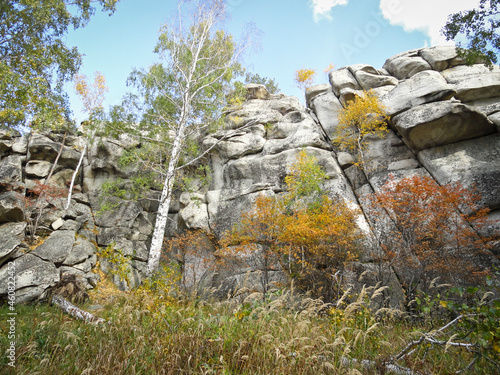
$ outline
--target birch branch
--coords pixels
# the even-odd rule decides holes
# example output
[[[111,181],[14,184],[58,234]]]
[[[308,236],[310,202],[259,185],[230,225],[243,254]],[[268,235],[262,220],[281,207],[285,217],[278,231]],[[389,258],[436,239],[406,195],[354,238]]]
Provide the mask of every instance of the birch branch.
[[[83,310],[77,307],[68,301],[64,298],[58,295],[54,295],[52,299],[52,303],[56,305],[60,308],[66,313],[80,320],[82,320],[86,323],[97,325],[101,323],[106,323],[106,320],[95,316],[90,313]]]

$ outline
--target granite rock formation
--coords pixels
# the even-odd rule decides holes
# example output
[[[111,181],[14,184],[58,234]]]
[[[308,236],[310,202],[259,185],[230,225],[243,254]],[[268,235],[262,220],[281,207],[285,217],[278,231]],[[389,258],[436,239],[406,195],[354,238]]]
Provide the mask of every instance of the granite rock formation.
[[[280,94],[270,95],[263,86],[249,85],[246,103],[227,112],[226,123],[228,129],[253,121],[253,125],[218,143],[210,157],[211,181],[208,186],[199,185],[195,192],[178,192],[170,210],[166,237],[172,237],[183,231],[199,229],[219,235],[237,223],[242,212],[249,210],[259,194],[275,195],[284,192],[284,179],[300,150],[305,149],[316,158],[329,177],[324,187],[325,193],[336,199],[343,199],[364,210],[364,196],[380,188],[390,175],[400,178],[416,174],[432,176],[440,185],[458,180],[466,186],[476,185],[482,195],[482,204],[491,209],[489,216],[490,225],[482,233],[492,238],[491,263],[500,253],[500,67],[489,70],[482,65],[465,66],[452,47],[435,47],[409,51],[389,58],[381,69],[361,64],[341,68],[330,73],[329,83],[309,88],[306,93],[306,107],[296,98]],[[137,285],[145,275],[149,243],[154,225],[159,191],[152,190],[140,201],[114,200],[111,210],[103,210],[102,183],[118,178],[125,187],[132,171],[120,167],[119,158],[128,149],[142,145],[124,136],[119,139],[100,138],[90,146],[78,176],[70,207],[65,210],[65,197],[54,198],[48,203],[39,225],[44,231],[44,242],[28,244],[25,238],[26,193],[46,178],[59,150],[61,155],[51,180],[52,184],[61,188],[68,186],[84,145],[83,138],[70,134],[62,145],[63,134],[49,133],[26,135],[3,130],[0,136],[0,299],[7,294],[8,263],[15,261],[17,298],[20,303],[43,298],[51,287],[68,275],[73,275],[88,288],[92,288],[99,278],[93,271],[97,261],[97,248],[113,245],[128,257],[128,265],[131,277],[128,286],[115,275],[115,282],[125,288]],[[356,156],[333,148],[330,141],[338,125],[337,115],[346,103],[364,90],[374,91],[388,110],[390,130],[385,138],[367,138],[367,164],[363,171],[353,162]],[[217,271],[214,250],[207,237],[200,242],[206,244],[201,251],[209,261],[201,263],[193,256],[185,257],[184,270],[196,270],[196,282],[203,286],[230,289],[247,277],[254,285],[259,283],[259,266]],[[369,243],[374,242],[380,229],[373,226],[366,211],[357,220]],[[396,282],[405,270],[392,270],[390,276],[392,293],[397,298],[402,298]],[[355,268],[359,274],[373,268],[369,254],[365,254]],[[203,143],[209,147],[223,137],[226,131],[222,130],[205,138]],[[277,269],[270,279],[281,282],[286,276]],[[106,271],[112,266],[103,260],[100,267]]]

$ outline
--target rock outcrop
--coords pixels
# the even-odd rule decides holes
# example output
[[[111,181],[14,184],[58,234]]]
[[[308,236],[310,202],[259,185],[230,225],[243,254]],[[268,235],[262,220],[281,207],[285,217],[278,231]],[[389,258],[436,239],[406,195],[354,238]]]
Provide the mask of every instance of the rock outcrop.
[[[261,85],[247,86],[247,101],[227,113],[225,128],[205,138],[204,145],[211,146],[224,137],[227,131],[249,123],[253,124],[217,144],[210,157],[211,177],[209,186],[197,185],[191,192],[177,192],[170,210],[166,237],[173,237],[186,230],[201,230],[219,235],[233,227],[261,193],[271,196],[282,194],[285,188],[284,180],[301,149],[315,156],[328,175],[324,188],[325,193],[335,199],[342,199],[365,210],[357,222],[371,244],[383,229],[371,223],[365,200],[366,195],[378,190],[390,176],[397,178],[416,175],[432,176],[439,184],[460,181],[466,186],[476,186],[482,197],[482,205],[491,209],[488,226],[482,234],[492,238],[491,263],[500,255],[500,97],[500,69],[489,70],[482,65],[465,66],[452,47],[434,47],[405,52],[389,58],[381,69],[362,64],[345,67],[330,73],[329,83],[309,88],[306,93],[306,108],[295,98],[280,94],[272,95]],[[119,157],[130,148],[141,147],[139,143],[125,137],[118,139],[101,138],[90,145],[77,179],[71,205],[65,210],[65,194],[47,200],[39,225],[45,232],[41,242],[28,244],[25,240],[27,207],[32,189],[46,180],[57,154],[61,151],[59,162],[50,181],[54,187],[67,188],[85,145],[83,138],[69,134],[62,145],[63,134],[49,133],[26,135],[3,130],[0,136],[0,299],[7,295],[8,262],[15,262],[17,302],[25,302],[43,298],[50,288],[71,277],[87,288],[94,286],[98,278],[93,269],[96,265],[98,248],[115,247],[126,257],[130,279],[127,286],[116,274],[115,282],[125,288],[137,285],[145,275],[146,263],[160,192],[152,189],[139,201],[114,198],[105,202],[101,190],[105,181],[116,180],[126,192],[133,169],[122,168]],[[366,166],[362,170],[354,162],[356,156],[333,148],[330,141],[338,126],[338,113],[351,100],[363,91],[372,89],[387,108],[391,130],[384,138],[367,137]],[[208,237],[199,233],[204,261],[191,254],[184,256],[185,280],[227,290],[246,279],[259,286],[261,267],[257,262],[248,262],[254,266],[218,270],[215,251]],[[398,283],[404,270],[395,270],[387,276],[394,298],[403,298]],[[358,273],[372,270],[374,266],[367,250],[355,268]],[[283,281],[285,276],[279,269],[274,269],[270,280]],[[113,265],[102,258],[101,268],[109,272]]]

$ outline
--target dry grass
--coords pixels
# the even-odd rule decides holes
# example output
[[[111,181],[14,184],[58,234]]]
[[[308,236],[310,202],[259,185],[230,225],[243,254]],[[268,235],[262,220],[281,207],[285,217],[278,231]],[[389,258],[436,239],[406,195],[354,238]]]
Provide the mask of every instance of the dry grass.
[[[265,300],[260,293],[248,294],[244,300],[229,299],[224,301],[170,300],[163,304],[149,304],[143,294],[120,292],[105,280],[91,296],[91,304],[100,304],[105,307],[95,313],[112,323],[95,327],[71,319],[50,305],[18,306],[18,320],[17,358],[15,374],[227,374],[380,374],[387,373],[382,364],[416,335],[415,330],[399,312],[390,309],[370,310],[370,301],[381,291],[374,288],[366,288],[348,302],[347,293],[337,306],[325,305],[321,301],[298,295],[293,290],[277,291]],[[447,374],[465,366],[471,358],[465,351],[434,351],[419,347],[413,355],[400,364],[417,373]],[[0,363],[3,373],[10,373],[4,357]],[[5,333],[6,319],[2,319],[0,326]],[[4,308],[0,308],[3,317],[8,311]],[[369,362],[373,365],[368,369],[363,365]]]

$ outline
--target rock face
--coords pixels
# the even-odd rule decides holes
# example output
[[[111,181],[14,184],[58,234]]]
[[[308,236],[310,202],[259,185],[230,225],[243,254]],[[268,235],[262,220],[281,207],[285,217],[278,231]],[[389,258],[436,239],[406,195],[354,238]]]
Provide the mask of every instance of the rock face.
[[[247,102],[229,112],[225,118],[227,130],[214,133],[203,140],[205,147],[217,144],[210,157],[211,176],[209,186],[195,183],[189,192],[175,191],[165,235],[168,239],[188,230],[200,230],[217,236],[232,228],[260,194],[271,196],[280,195],[285,189],[284,180],[301,149],[315,156],[328,175],[323,192],[335,199],[343,199],[365,211],[357,223],[370,239],[388,229],[370,222],[366,196],[379,189],[389,179],[418,175],[431,176],[440,184],[459,181],[467,187],[475,186],[481,194],[483,206],[490,208],[489,223],[482,234],[492,238],[491,263],[500,251],[500,69],[490,71],[481,65],[465,66],[452,47],[434,47],[405,52],[389,58],[381,70],[364,64],[345,67],[329,73],[329,83],[310,88],[306,93],[306,108],[297,99],[280,94],[272,95],[261,85],[247,85]],[[28,302],[44,297],[50,288],[67,278],[76,278],[87,288],[93,287],[98,279],[93,271],[100,248],[125,257],[130,276],[127,284],[116,275],[115,282],[124,288],[136,286],[144,276],[160,192],[152,189],[139,201],[116,198],[105,200],[101,190],[105,182],[114,179],[125,193],[131,190],[130,176],[134,169],[124,169],[118,161],[129,148],[142,147],[139,143],[125,137],[118,139],[101,138],[88,146],[82,167],[77,176],[73,198],[66,210],[64,192],[46,201],[40,223],[44,230],[43,240],[29,248],[25,236],[29,192],[46,179],[58,152],[62,150],[61,157],[50,181],[54,188],[66,188],[71,178],[85,144],[83,138],[69,134],[62,145],[63,134],[48,133],[25,136],[13,131],[1,130],[0,136],[0,300],[5,298],[9,264],[15,264],[17,302]],[[372,89],[387,108],[391,129],[384,138],[367,137],[366,164],[364,170],[355,164],[355,155],[333,149],[330,140],[337,129],[339,110],[363,91]],[[258,287],[264,266],[257,261],[227,269],[218,269],[216,251],[207,234],[200,234],[199,247],[188,254],[175,254],[183,259],[184,282],[190,286],[220,287],[221,294],[246,280]],[[404,297],[397,281],[404,277],[404,269],[386,269],[393,296]],[[361,273],[376,269],[367,251],[354,268]],[[286,279],[285,273],[276,266],[269,278],[279,283]],[[229,130],[250,123],[248,127],[219,142]],[[110,261],[102,258],[101,268],[109,272],[113,267]]]

